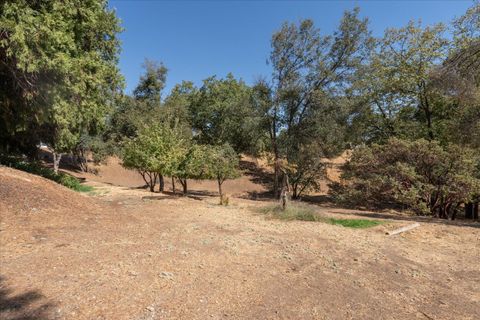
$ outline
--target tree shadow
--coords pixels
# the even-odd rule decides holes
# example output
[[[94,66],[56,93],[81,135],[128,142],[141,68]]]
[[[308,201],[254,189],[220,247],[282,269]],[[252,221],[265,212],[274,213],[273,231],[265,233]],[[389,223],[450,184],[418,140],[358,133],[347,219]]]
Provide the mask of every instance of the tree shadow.
[[[249,200],[259,201],[263,201],[267,202],[270,201],[274,201],[276,200],[272,191],[268,190],[270,191],[265,191],[261,192],[253,191],[246,192],[246,193],[239,196],[239,198]]]
[[[189,190],[186,196],[190,197],[194,196],[195,197],[219,197],[219,196],[218,192],[214,192],[201,190]]]
[[[7,287],[5,277],[0,276],[0,319],[5,320],[48,320],[53,319],[52,313],[55,305],[49,302],[45,303],[41,301],[45,298],[38,290],[33,290],[18,294],[13,294],[13,289]]]
[[[268,190],[272,190],[273,186],[274,177],[273,173],[269,172],[264,169],[257,166],[254,162],[242,160],[239,164],[240,169],[242,170],[245,175],[249,177],[250,181],[254,182],[255,184],[259,184],[263,186]]]
[[[304,202],[306,202],[310,204],[321,206],[325,206],[337,208],[343,208],[334,202],[331,196],[324,194],[318,195],[303,195],[297,200]]]
[[[65,154],[64,154],[61,159],[59,165],[59,170],[64,169],[72,172],[79,173],[85,173],[74,160],[71,155]],[[53,155],[50,151],[43,149],[38,148],[37,153],[37,157],[45,167],[53,169]]]
[[[169,191],[165,190],[166,191],[160,192],[156,191],[151,193],[152,195],[147,196],[143,196],[142,199],[147,200],[165,200],[169,199],[190,198],[196,200],[201,200],[214,197],[219,197],[218,192],[212,192],[200,190],[189,190],[187,194],[183,194],[182,191],[176,191],[174,194],[173,191]]]
[[[156,196],[155,195],[151,196],[142,196],[142,200],[165,200],[174,199],[178,199],[178,196],[168,195],[160,195]]]

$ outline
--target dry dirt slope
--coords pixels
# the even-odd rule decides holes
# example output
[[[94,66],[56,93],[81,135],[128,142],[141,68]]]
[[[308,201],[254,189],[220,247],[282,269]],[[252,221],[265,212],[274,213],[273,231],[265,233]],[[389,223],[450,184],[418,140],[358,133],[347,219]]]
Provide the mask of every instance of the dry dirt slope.
[[[6,168],[0,168],[0,276],[0,319],[478,319],[480,315],[480,232],[478,225],[460,226],[423,222],[420,228],[397,237],[386,237],[384,231],[409,222],[386,216],[387,225],[364,230],[355,230],[319,223],[266,220],[251,209],[265,203],[235,199],[231,207],[220,207],[215,204],[217,199],[206,197],[200,199],[167,197],[157,194],[152,199],[148,192],[97,184],[103,188],[100,196],[80,195],[44,179]],[[356,214],[345,210],[318,208],[319,214],[339,216]]]

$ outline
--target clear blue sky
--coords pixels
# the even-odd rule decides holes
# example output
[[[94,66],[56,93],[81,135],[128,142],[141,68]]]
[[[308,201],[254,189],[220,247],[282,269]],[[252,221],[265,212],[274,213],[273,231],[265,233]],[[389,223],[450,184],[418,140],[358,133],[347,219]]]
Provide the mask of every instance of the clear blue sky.
[[[167,1],[110,0],[110,6],[115,8],[125,30],[120,36],[122,43],[120,67],[125,77],[128,94],[133,90],[142,72],[142,64],[145,58],[164,62],[169,70],[166,92],[170,90],[173,85],[184,80],[191,80],[198,85],[204,79],[212,75],[223,77],[229,72],[249,83],[262,75],[268,76],[271,72],[266,62],[270,48],[270,39],[273,32],[277,30],[284,21],[298,21],[304,18],[313,19],[317,27],[324,33],[329,34],[335,29],[344,10],[359,6],[361,10],[361,15],[369,17],[371,30],[378,36],[382,34],[385,28],[403,26],[410,20],[420,20],[425,24],[450,21],[456,16],[462,15],[473,2],[467,0],[429,1],[299,1]]]

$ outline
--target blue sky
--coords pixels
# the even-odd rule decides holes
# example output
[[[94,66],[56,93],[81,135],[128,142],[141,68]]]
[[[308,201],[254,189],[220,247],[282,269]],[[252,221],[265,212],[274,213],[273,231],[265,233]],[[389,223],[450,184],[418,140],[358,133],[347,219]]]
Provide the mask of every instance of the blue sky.
[[[212,75],[223,77],[229,72],[251,84],[258,76],[268,76],[271,72],[266,62],[270,48],[270,40],[272,33],[278,29],[284,21],[298,21],[305,18],[313,19],[317,28],[327,35],[335,29],[344,10],[359,6],[361,10],[361,15],[368,17],[374,35],[380,36],[386,27],[399,27],[404,25],[410,20],[420,20],[425,24],[451,21],[454,17],[462,15],[473,2],[468,0],[416,1],[294,1],[176,1],[152,0],[146,1],[130,0],[110,0],[110,6],[115,8],[125,30],[120,36],[122,47],[120,67],[125,77],[127,86],[126,90],[129,94],[137,83],[142,71],[142,64],[145,58],[163,62],[169,69],[166,92],[183,80],[191,80],[198,85],[204,79]]]

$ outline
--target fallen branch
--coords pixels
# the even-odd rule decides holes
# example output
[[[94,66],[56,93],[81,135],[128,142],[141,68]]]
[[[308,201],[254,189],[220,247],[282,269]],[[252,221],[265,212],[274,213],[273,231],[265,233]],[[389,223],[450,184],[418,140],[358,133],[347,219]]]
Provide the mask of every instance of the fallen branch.
[[[390,231],[386,233],[391,236],[391,235],[395,235],[401,233],[411,230],[420,226],[420,224],[418,223],[414,223],[409,225]]]

